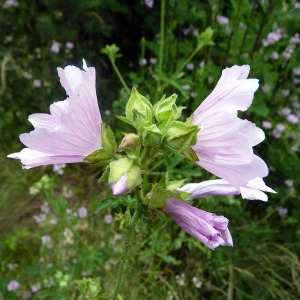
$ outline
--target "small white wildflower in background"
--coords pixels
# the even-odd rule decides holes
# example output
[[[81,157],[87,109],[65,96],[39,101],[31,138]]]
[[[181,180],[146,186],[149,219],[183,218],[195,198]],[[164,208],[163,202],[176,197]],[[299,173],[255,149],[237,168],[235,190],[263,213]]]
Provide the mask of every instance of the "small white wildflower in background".
[[[51,237],[49,235],[45,235],[41,237],[42,244],[45,245],[49,245],[51,242]]]
[[[282,90],[281,91],[282,95],[285,97],[289,96],[290,92],[289,90],[284,89]]]
[[[32,296],[31,292],[29,291],[24,291],[22,294],[22,299],[30,299]]]
[[[29,194],[32,195],[36,195],[41,191],[39,189],[32,186],[29,188]]]
[[[74,196],[74,190],[66,185],[63,185],[63,196],[68,199]]]
[[[184,282],[185,278],[185,274],[183,273],[180,275],[176,275],[175,278],[178,285],[183,286],[185,285],[185,280]]]
[[[18,264],[14,263],[9,263],[6,265],[9,270],[15,270],[18,266]]]
[[[44,202],[40,207],[41,211],[42,212],[47,215],[50,211],[49,203],[48,202]]]
[[[79,218],[86,218],[88,214],[88,212],[86,208],[82,206],[82,208],[81,206],[78,210],[78,214]]]
[[[298,67],[297,67],[293,69],[293,74],[297,76],[298,75],[300,75],[300,68]]]
[[[197,93],[195,92],[191,92],[190,95],[191,98],[195,98],[197,95]]]
[[[34,220],[38,223],[43,223],[46,219],[46,215],[44,214],[38,214],[40,215],[35,215],[33,216]]]
[[[140,66],[145,66],[147,64],[147,60],[144,58],[139,61]]]
[[[40,290],[41,288],[41,284],[39,283],[37,284],[31,285],[31,291],[34,293]]]
[[[67,49],[73,49],[74,47],[74,43],[70,42],[67,42],[65,45]]]
[[[285,218],[286,217],[288,213],[288,209],[287,208],[279,207],[278,209],[278,213],[281,218]]]
[[[192,279],[193,283],[194,284],[196,288],[201,288],[202,287],[202,283],[198,277],[194,276]]]
[[[263,121],[262,123],[262,127],[266,129],[271,129],[272,127],[272,123],[269,121]]]
[[[31,74],[27,72],[23,72],[22,76],[27,79],[33,78],[32,77],[32,75]]]
[[[54,40],[51,46],[50,51],[54,53],[59,53],[60,49],[60,45],[55,41]]]
[[[157,58],[150,58],[150,60],[149,60],[151,64],[156,64],[157,62]]]
[[[3,8],[13,7],[17,7],[19,4],[17,0],[6,0],[4,4],[3,3]]]
[[[64,237],[66,238],[65,241],[66,244],[72,244],[74,243],[73,236],[74,236],[72,232],[69,228],[66,228],[63,233]]]
[[[262,86],[261,89],[263,93],[268,93],[270,90],[270,88],[268,84],[266,84]]]
[[[106,116],[110,116],[111,115],[111,111],[108,109],[104,111],[104,113]]]
[[[190,90],[190,85],[188,83],[186,86],[185,84],[182,88],[185,90]]]
[[[227,25],[229,23],[229,19],[227,17],[218,15],[217,18],[218,23],[221,25]]]
[[[72,213],[72,209],[68,208],[66,210],[66,214],[71,214]]]
[[[189,70],[193,70],[194,68],[194,64],[192,63],[188,63],[186,67],[188,71]]]
[[[271,57],[275,60],[276,60],[280,57],[279,56],[278,52],[273,52]]]
[[[54,164],[53,167],[52,171],[58,174],[58,175],[62,175],[64,174],[64,170],[63,170],[66,166],[66,164],[64,163],[62,164]]]
[[[7,286],[7,290],[10,291],[14,291],[18,289],[19,287],[19,282],[15,280],[12,281],[11,280]]]
[[[81,274],[84,278],[85,277],[89,275],[89,272],[87,271],[82,271]]]
[[[145,0],[145,5],[150,8],[152,8],[154,3],[154,0]]]
[[[42,84],[40,79],[35,79],[33,82],[34,87],[41,87]]]
[[[106,224],[110,224],[112,222],[113,218],[111,214],[107,214],[106,216],[105,214],[104,221]]]

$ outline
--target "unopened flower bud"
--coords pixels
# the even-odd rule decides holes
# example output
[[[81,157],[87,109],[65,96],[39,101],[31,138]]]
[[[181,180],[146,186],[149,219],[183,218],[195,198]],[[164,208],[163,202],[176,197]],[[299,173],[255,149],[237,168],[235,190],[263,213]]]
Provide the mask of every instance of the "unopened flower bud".
[[[122,140],[120,145],[119,146],[117,151],[120,152],[136,148],[139,144],[139,138],[136,134],[130,133],[129,134],[125,134],[124,138]]]

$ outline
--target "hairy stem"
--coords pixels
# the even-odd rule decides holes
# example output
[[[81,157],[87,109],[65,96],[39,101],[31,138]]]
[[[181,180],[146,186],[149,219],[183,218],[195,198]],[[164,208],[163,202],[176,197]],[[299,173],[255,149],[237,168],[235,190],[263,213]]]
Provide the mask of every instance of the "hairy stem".
[[[125,238],[125,242],[123,248],[123,252],[119,267],[118,273],[117,276],[116,283],[112,300],[117,300],[118,298],[119,293],[121,289],[125,270],[127,265],[128,257],[129,252],[131,243],[131,239],[135,230],[135,227],[140,216],[140,208],[142,200],[142,195],[140,187],[137,187],[135,191],[136,191],[137,207],[135,212],[132,218]]]

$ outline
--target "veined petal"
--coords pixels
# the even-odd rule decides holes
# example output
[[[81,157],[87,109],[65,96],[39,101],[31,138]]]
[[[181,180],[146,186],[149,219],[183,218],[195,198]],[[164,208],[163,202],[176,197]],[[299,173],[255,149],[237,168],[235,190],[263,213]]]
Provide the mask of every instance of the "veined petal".
[[[201,210],[189,205],[186,203],[175,198],[168,198],[166,201],[166,206],[162,209],[169,214],[175,221],[181,227],[188,233],[203,243],[209,248],[213,249],[219,246],[233,246],[232,238],[228,229],[228,219],[222,216],[218,216],[214,214]]]
[[[247,184],[252,179],[258,177],[262,178],[268,174],[268,169],[265,163],[253,153],[253,147],[264,140],[265,136],[262,130],[247,120],[242,120],[237,117],[237,110],[245,111],[251,104],[254,94],[258,87],[258,80],[254,79],[246,79],[250,70],[250,66],[234,66],[223,70],[221,77],[213,91],[196,110],[193,115],[192,124],[200,126],[200,129],[197,135],[197,143],[192,147],[199,160],[197,163],[210,172],[224,179],[237,189]]]
[[[64,69],[58,68],[58,70],[61,82],[70,97],[66,100],[53,103],[50,107],[50,114],[45,114],[41,113],[30,115],[29,120],[36,129],[29,133],[21,134],[20,139],[27,148],[24,149],[20,152],[11,155],[8,157],[21,159],[24,168],[29,168],[42,165],[61,163],[78,162],[83,161],[85,157],[102,148],[101,125],[102,121],[99,109],[95,85],[95,69],[87,67],[84,60],[84,71],[74,66],[68,66]]]
[[[178,189],[178,190],[189,193],[191,194],[185,199],[188,200],[210,196],[223,195],[236,195],[241,194],[243,199],[253,200],[257,200],[268,201],[268,196],[262,191],[276,193],[274,190],[265,185],[264,181],[260,178],[256,178],[251,180],[244,186],[238,189],[231,185],[230,183],[223,179],[219,179],[206,181],[199,183],[192,183],[185,185]]]

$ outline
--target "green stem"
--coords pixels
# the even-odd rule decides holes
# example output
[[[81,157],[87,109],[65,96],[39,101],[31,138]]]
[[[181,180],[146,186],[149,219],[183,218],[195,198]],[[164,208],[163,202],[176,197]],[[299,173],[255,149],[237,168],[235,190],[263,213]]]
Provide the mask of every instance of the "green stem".
[[[179,74],[192,59],[202,47],[198,46],[191,54],[184,62],[175,72],[172,76],[173,77],[174,77]]]
[[[116,283],[112,300],[117,300],[122,285],[124,274],[126,267],[128,259],[128,256],[130,248],[130,242],[132,237],[135,230],[135,227],[140,216],[140,208],[142,200],[142,195],[140,187],[137,187],[135,191],[136,191],[137,204],[137,208],[131,220],[130,225],[125,238],[125,244],[124,242],[123,252],[117,276]]]
[[[159,61],[158,65],[159,73],[163,72],[162,71],[163,60],[164,50],[164,31],[165,31],[164,27],[165,9],[165,0],[161,0],[161,10],[160,27],[160,42],[159,57]]]
[[[126,84],[116,65],[114,59],[113,59],[110,57],[109,56],[112,65],[114,69],[114,70],[116,73],[123,86],[128,94],[130,95],[130,90]]]

